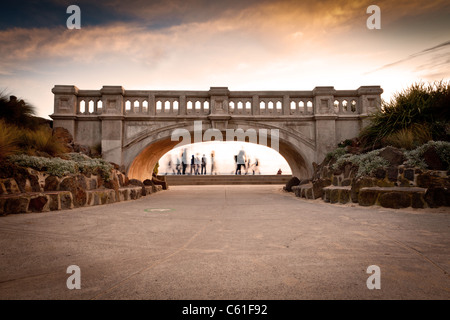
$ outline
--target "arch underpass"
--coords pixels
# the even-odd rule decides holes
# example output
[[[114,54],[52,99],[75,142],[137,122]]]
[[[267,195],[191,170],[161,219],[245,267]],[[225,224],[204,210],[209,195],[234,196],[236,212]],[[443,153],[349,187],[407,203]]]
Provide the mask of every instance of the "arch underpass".
[[[332,151],[340,141],[355,137],[366,124],[368,115],[380,108],[382,89],[378,86],[363,86],[355,90],[336,90],[332,87],[317,87],[310,91],[231,91],[224,87],[212,87],[207,91],[181,91],[127,90],[120,86],[105,86],[98,90],[81,90],[74,86],[56,85],[52,90],[55,96],[54,112],[51,116],[54,121],[54,127],[64,127],[73,135],[75,143],[91,146],[101,145],[103,158],[119,165],[125,170],[130,178],[144,179],[150,178],[154,165],[166,153],[179,144],[178,139],[172,141],[173,132],[181,131],[189,135],[188,143],[215,140],[211,139],[197,140],[207,136],[221,135],[225,142],[227,133],[241,131],[250,135],[245,139],[252,140],[250,133],[255,132],[258,143],[274,148],[285,158],[291,168],[293,175],[300,178],[312,176],[312,162],[320,163],[328,152]],[[197,124],[201,124],[200,131]]]
[[[132,178],[143,180],[150,178],[154,167],[160,158],[169,151],[176,147],[180,141],[172,141],[171,137],[173,130],[167,130],[166,132],[158,132],[159,140],[151,134],[138,141],[134,141],[124,148],[125,166],[128,176]],[[292,170],[292,174],[298,177],[309,177],[312,173],[312,164],[306,161],[307,156],[307,152],[302,151],[302,146],[305,151],[311,147],[294,145],[289,140],[289,133],[283,131],[279,132],[279,136],[276,143],[277,148],[274,150],[280,153],[286,160]],[[191,144],[199,141],[194,141],[194,130],[188,126],[182,129],[187,129],[191,137],[187,143]],[[272,140],[269,136],[267,140],[267,146],[272,147]],[[226,135],[225,131],[221,131],[225,138]],[[247,136],[246,142],[250,142]],[[205,130],[202,134],[204,137]],[[313,153],[311,149],[309,153]],[[232,140],[235,141],[242,141],[240,140]],[[260,140],[258,135],[258,142]]]

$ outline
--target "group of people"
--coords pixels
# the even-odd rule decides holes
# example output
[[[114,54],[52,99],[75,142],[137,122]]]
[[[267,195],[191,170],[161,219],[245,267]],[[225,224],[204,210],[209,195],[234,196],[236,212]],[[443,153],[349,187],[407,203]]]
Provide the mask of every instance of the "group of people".
[[[237,155],[234,156],[236,169],[235,170],[234,174],[237,175],[242,175],[242,171],[244,170],[246,176],[248,174],[250,170],[253,172],[253,176],[255,173],[260,174],[259,166],[260,166],[259,160],[260,159],[256,158],[254,163],[252,163],[250,157],[248,157],[243,148],[242,148]]]
[[[210,163],[208,163],[208,159],[204,153],[201,157],[199,153],[193,154],[188,158],[187,150],[185,147],[178,158],[177,156],[175,164],[171,158],[168,162],[166,174],[187,175],[185,174],[194,175],[206,175],[208,164],[210,164],[210,169],[209,174],[213,175],[217,175],[217,169],[215,155],[214,151],[211,152],[210,157]],[[231,173],[236,175],[261,174],[260,169],[260,162],[257,157],[253,163],[242,147],[242,149],[234,156],[235,166],[235,170]],[[277,174],[280,174],[281,169]]]
[[[172,171],[173,174],[181,175],[185,175],[189,165],[190,171],[190,175],[207,175],[207,158],[205,154],[201,157],[199,153],[192,155],[188,163],[187,149],[183,149],[179,158],[177,156],[175,166],[172,162],[172,160],[169,160],[168,165],[168,172]],[[210,174],[217,174],[216,166],[215,161],[215,153],[213,150],[211,153],[211,161]]]

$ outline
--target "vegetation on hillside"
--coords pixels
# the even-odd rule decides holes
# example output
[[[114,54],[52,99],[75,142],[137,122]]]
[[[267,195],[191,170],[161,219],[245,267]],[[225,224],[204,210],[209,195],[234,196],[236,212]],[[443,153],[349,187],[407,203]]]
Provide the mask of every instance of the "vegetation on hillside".
[[[434,150],[445,168],[450,169],[450,82],[441,81],[427,84],[423,83],[416,83],[400,93],[395,94],[391,102],[383,102],[381,110],[371,116],[371,122],[356,139],[342,141],[333,152],[328,153],[325,161],[329,162],[333,160],[333,169],[341,168],[346,162],[358,167],[358,176],[369,175],[379,168],[386,168],[390,164],[378,154],[386,147],[390,146],[395,147],[402,151],[405,157],[404,165],[428,169],[423,156],[430,148]]]
[[[0,161],[11,155],[18,154],[24,154],[36,156],[56,156],[64,153],[68,151],[64,144],[53,135],[52,130],[46,121],[40,118],[34,116],[34,108],[26,102],[13,96],[7,98],[2,92],[0,95]]]
[[[46,120],[34,116],[34,108],[26,102],[13,96],[7,98],[4,93],[0,93],[0,171],[5,175],[16,166],[27,167],[46,172],[59,177],[69,174],[86,173],[100,174],[105,181],[110,180],[110,173],[113,167],[110,163],[102,159],[93,159],[80,153],[69,153],[66,144],[53,134],[53,131],[48,124]],[[9,174],[14,174],[14,172],[9,172]]]
[[[371,116],[371,124],[362,131],[359,138],[362,147],[366,149],[376,149],[390,145],[396,147],[411,150],[431,140],[438,141],[450,141],[450,82],[441,81],[432,83],[417,83],[412,85],[403,91],[395,94],[390,102],[383,102],[381,110]]]

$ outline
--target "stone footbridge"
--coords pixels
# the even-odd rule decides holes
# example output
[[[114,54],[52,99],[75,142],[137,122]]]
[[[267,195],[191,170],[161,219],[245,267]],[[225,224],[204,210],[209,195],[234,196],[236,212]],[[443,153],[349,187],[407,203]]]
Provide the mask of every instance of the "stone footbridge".
[[[129,177],[143,180],[151,177],[151,173],[156,162],[168,151],[174,148],[180,142],[171,140],[173,132],[179,128],[191,133],[193,143],[195,130],[194,122],[201,123],[202,136],[210,128],[225,135],[226,129],[243,130],[244,137],[236,135],[233,139],[251,141],[250,132],[256,132],[259,145],[266,142],[268,146],[275,148],[286,159],[296,177],[309,177],[312,173],[312,162],[321,162],[327,153],[335,148],[336,144],[343,140],[355,137],[366,124],[368,115],[380,108],[382,89],[378,86],[362,86],[355,90],[336,90],[332,87],[316,87],[311,91],[231,91],[226,87],[212,87],[206,91],[136,90],[126,90],[120,86],[104,86],[99,90],[81,90],[72,85],[57,85],[51,90],[54,94],[54,112],[51,116],[54,121],[54,127],[64,127],[72,134],[76,143],[91,146],[101,146],[103,158],[119,165],[125,170]]]

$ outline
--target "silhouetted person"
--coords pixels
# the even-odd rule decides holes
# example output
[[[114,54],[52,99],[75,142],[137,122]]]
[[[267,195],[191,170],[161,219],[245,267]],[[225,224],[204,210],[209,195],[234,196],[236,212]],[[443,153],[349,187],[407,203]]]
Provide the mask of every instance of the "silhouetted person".
[[[201,160],[201,173],[202,175],[206,175],[206,168],[207,160],[205,154],[203,154],[203,156]]]
[[[180,175],[181,173],[181,165],[180,158],[178,157],[176,157],[176,169],[177,175]]]
[[[194,175],[195,173],[195,158],[193,154],[191,157],[191,158],[190,174],[192,175],[194,171]]]
[[[256,158],[255,163],[253,165],[253,175],[255,175],[255,173],[261,174],[260,173],[259,167],[260,165],[259,160],[260,159]]]
[[[199,154],[197,153],[194,161],[195,167],[195,175],[199,175],[200,169],[201,161],[199,157]]]
[[[182,174],[184,175],[186,174],[187,162],[187,149],[185,149],[187,148],[183,149],[182,156]]]
[[[282,173],[281,168],[280,168],[277,173],[277,175],[281,175]]]
[[[211,175],[216,174],[217,174],[217,171],[215,159],[215,153],[213,150],[211,153]]]
[[[242,175],[242,167],[243,165],[245,169],[245,159],[246,155],[244,149],[242,148],[239,152],[237,156],[237,165],[236,174]]]

